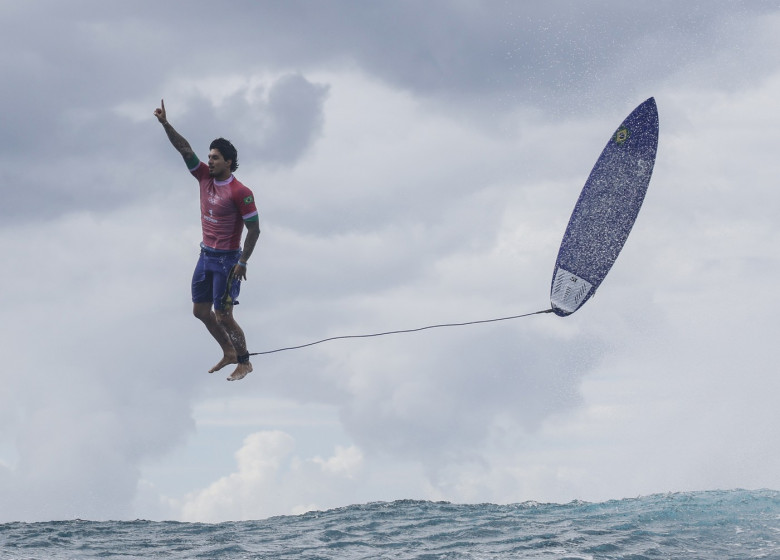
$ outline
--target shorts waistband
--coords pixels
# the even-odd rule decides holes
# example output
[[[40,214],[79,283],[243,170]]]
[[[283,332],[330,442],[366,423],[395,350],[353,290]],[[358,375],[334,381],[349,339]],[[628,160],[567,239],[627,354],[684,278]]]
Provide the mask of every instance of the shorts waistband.
[[[209,247],[205,245],[201,242],[200,246],[202,254],[217,256],[232,256],[237,255],[241,253],[241,249],[233,250],[221,250]]]

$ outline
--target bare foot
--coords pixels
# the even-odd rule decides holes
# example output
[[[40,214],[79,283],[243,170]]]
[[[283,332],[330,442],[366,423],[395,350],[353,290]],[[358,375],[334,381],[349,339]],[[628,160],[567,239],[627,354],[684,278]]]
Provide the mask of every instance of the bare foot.
[[[235,353],[231,354],[226,353],[223,357],[214,367],[209,370],[209,373],[213,373],[221,369],[227,365],[237,363],[237,357]]]
[[[243,363],[239,363],[234,372],[226,379],[229,381],[233,381],[242,379],[249,373],[253,371],[252,365],[248,361]]]

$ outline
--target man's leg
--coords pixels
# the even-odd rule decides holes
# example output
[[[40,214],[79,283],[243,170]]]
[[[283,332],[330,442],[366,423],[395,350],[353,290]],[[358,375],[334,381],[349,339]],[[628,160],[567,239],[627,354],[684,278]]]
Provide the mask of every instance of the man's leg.
[[[225,310],[216,310],[216,321],[226,334],[232,344],[234,360],[227,363],[237,363],[237,366],[233,373],[227,378],[229,381],[240,380],[253,370],[252,364],[249,362],[245,336],[243,331],[234,318],[231,309]]]
[[[202,321],[207,328],[209,332],[222,348],[223,352],[223,357],[208,373],[212,373],[231,363],[237,363],[237,352],[231,340],[231,337],[219,320],[212,308],[212,302],[193,303],[193,312],[195,316]]]

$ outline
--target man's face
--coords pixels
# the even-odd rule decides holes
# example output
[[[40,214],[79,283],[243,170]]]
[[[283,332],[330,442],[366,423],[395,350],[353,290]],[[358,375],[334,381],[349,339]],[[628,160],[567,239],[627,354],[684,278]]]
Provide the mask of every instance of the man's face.
[[[211,149],[208,158],[209,175],[218,180],[224,180],[229,178],[231,174],[230,166],[232,162],[229,160],[225,160],[220,151],[216,149]]]

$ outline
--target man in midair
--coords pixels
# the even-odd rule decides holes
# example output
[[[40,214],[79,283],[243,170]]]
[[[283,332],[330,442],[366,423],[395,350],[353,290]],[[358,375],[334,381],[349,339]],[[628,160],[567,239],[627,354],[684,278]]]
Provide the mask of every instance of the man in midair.
[[[153,113],[163,127],[171,143],[182,156],[190,172],[199,181],[202,231],[201,253],[193,275],[192,284],[193,314],[202,321],[223,350],[223,358],[208,372],[212,373],[230,364],[237,364],[235,369],[227,379],[231,381],[242,379],[253,370],[247,349],[245,335],[233,316],[233,306],[240,290],[240,280],[246,279],[247,263],[254,249],[260,233],[259,218],[252,191],[236,179],[233,173],[238,167],[237,151],[231,143],[221,137],[211,143],[207,164],[200,161],[189,144],[167,121],[164,101]],[[241,239],[244,227],[248,229],[242,250]]]

